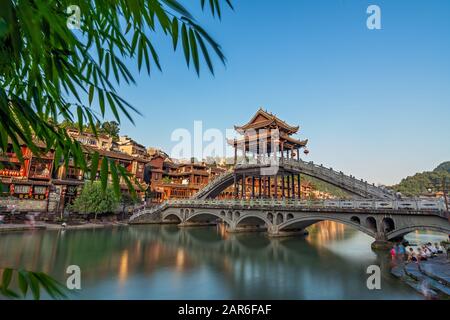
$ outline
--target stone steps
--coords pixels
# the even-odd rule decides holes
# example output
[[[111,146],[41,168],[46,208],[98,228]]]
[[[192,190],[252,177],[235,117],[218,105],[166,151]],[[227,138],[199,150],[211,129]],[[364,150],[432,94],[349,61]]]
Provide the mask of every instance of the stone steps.
[[[422,272],[419,266],[419,264],[415,263],[408,263],[404,268],[405,274],[417,282],[418,282],[420,292],[426,290],[424,291],[430,290],[430,293],[433,292],[435,293],[438,292],[445,295],[450,296],[450,288],[443,284],[430,277]]]

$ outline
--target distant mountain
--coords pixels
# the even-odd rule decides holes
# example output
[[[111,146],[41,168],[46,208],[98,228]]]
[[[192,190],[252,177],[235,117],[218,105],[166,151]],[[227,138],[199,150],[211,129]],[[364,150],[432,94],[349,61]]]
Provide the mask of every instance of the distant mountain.
[[[450,181],[450,161],[446,162],[442,163],[438,166],[432,171],[427,171],[420,173],[408,177],[403,179],[400,183],[391,187],[394,190],[401,193],[405,196],[418,196],[427,193],[430,187],[433,191],[441,191],[439,190],[435,190],[433,186],[433,182],[437,180],[442,180],[442,178],[448,178]]]

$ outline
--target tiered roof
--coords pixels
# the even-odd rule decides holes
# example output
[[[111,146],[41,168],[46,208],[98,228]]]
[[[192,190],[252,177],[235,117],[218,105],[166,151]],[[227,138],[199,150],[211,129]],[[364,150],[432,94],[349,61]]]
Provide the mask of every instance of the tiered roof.
[[[245,136],[237,140],[229,140],[228,143],[237,147],[241,146],[245,143],[246,149],[249,149],[251,145],[256,145],[260,139],[265,139],[270,145],[272,136],[270,129],[279,129],[279,141],[283,143],[285,149],[298,149],[306,147],[308,140],[298,140],[291,136],[299,131],[299,126],[294,126],[290,125],[273,114],[266,111],[260,108],[247,124],[240,126],[235,126],[235,130]],[[270,151],[270,146],[268,146],[268,151]],[[262,132],[258,130],[267,130]]]

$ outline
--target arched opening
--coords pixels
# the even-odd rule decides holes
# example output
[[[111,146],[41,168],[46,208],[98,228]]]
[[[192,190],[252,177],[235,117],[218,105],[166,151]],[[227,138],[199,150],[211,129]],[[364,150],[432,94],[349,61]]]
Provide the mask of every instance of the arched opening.
[[[259,231],[266,230],[267,228],[266,222],[261,218],[256,216],[248,216],[250,217],[245,217],[236,224],[236,228],[237,230],[248,231],[254,230],[255,231]]]
[[[370,229],[371,231],[376,232],[377,232],[377,226],[376,219],[373,217],[367,217],[366,220],[366,227]]]
[[[220,214],[221,216],[225,216],[226,215],[225,211],[221,211]]]
[[[219,216],[215,214],[206,212],[198,213],[190,216],[186,221],[187,222],[193,222],[205,224],[214,224],[221,220],[222,218]]]
[[[181,219],[175,214],[170,214],[168,215],[164,218],[164,222],[173,223],[181,223]],[[182,209],[181,211],[183,211]]]
[[[293,214],[289,213],[287,216],[287,221],[293,219],[294,218]]]
[[[279,226],[279,231],[287,232],[304,230],[310,235],[309,239],[312,241],[317,241],[321,243],[325,243],[334,239],[341,239],[347,237],[351,237],[361,232],[373,238],[375,237],[374,231],[371,230],[364,225],[359,224],[348,219],[335,218],[331,217],[326,218],[318,216],[310,216],[312,217],[296,218],[290,220],[286,220],[286,222]]]
[[[387,234],[387,238],[390,240],[395,239],[404,239],[411,243],[422,243],[429,242],[434,243],[448,240],[448,235],[450,232],[447,228],[438,226],[412,226],[404,228],[399,228],[395,229]]]
[[[240,217],[240,212],[237,211],[234,213],[235,219],[239,219]]]
[[[267,216],[268,222],[269,220],[272,224],[273,222],[273,214],[272,213],[268,213]]]
[[[382,221],[384,232],[390,232],[394,230],[395,230],[395,224],[392,218],[386,217],[382,220]]]
[[[350,220],[354,223],[355,223],[359,225],[361,224],[360,218],[356,216],[352,216]]]
[[[283,223],[284,222],[284,218],[282,214],[280,213],[278,213],[276,219],[276,224],[279,225]]]
[[[233,212],[229,211],[227,213],[227,218],[230,220],[232,220],[232,213]]]

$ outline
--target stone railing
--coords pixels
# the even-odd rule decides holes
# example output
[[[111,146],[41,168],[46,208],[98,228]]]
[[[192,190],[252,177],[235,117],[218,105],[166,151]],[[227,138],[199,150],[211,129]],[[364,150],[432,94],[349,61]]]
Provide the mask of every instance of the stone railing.
[[[224,173],[223,173],[214,179],[212,180],[200,190],[191,198],[196,199],[198,199],[202,197],[202,196],[206,194],[218,184],[219,184],[230,177],[231,175],[232,177],[232,172],[226,172]]]
[[[206,206],[233,207],[231,206],[252,207],[282,207],[315,208],[329,208],[352,209],[356,209],[403,210],[426,211],[446,212],[445,202],[440,199],[414,199],[394,200],[342,200],[338,199],[334,200],[310,200],[288,199],[228,199],[224,200],[210,199],[185,199],[171,200],[167,201],[167,206],[180,206],[184,205],[201,207]]]
[[[146,208],[142,210],[138,211],[137,211],[131,216],[129,220],[132,221],[143,215],[151,215],[159,212],[167,208],[169,204],[167,201],[165,202],[164,202],[159,205],[155,206],[151,208]]]
[[[131,222],[143,215],[155,215],[170,207],[191,206],[197,208],[220,207],[218,208],[236,207],[249,209],[250,208],[265,208],[270,210],[271,208],[304,209],[352,209],[361,211],[368,210],[379,210],[397,212],[410,212],[429,213],[434,215],[438,215],[444,218],[448,218],[448,213],[443,199],[421,199],[411,198],[413,199],[393,200],[349,200],[345,199],[325,200],[276,199],[227,199],[223,200],[211,199],[183,199],[169,200],[156,207],[144,210],[134,214],[130,219]]]
[[[362,179],[358,179],[350,175],[346,175],[341,171],[336,171],[331,168],[324,167],[323,165],[318,165],[312,162],[306,162],[302,160],[288,159],[283,159],[267,158],[266,161],[261,160],[257,163],[241,163],[236,166],[236,168],[241,169],[259,167],[281,165],[285,167],[289,167],[294,170],[298,170],[302,173],[325,181],[353,192],[362,196],[369,196],[373,198],[386,199],[394,200],[396,198],[394,192],[388,189],[370,184]]]

